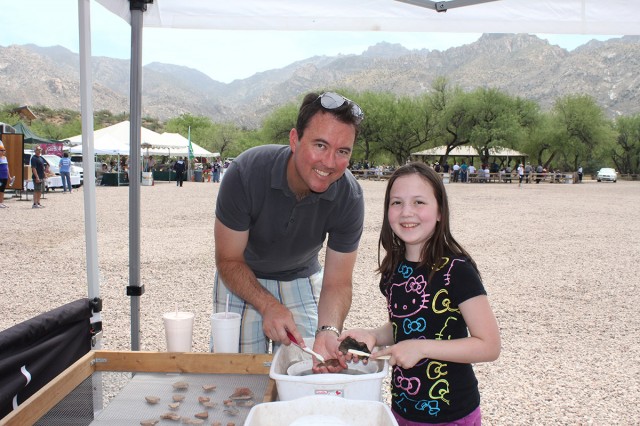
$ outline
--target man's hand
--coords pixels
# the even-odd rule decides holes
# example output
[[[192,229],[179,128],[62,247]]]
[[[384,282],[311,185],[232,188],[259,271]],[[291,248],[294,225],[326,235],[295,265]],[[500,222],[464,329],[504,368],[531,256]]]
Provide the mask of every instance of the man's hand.
[[[345,357],[338,349],[339,346],[338,337],[333,331],[321,331],[315,338],[313,350],[322,355],[325,359],[325,364],[320,366],[318,360],[314,358],[313,373],[338,373],[343,370],[348,368]],[[334,359],[338,360],[339,365],[335,366],[330,365],[326,365],[326,360]]]
[[[293,316],[290,310],[273,298],[271,301],[267,302],[260,312],[263,318],[263,331],[266,336],[275,342],[280,342],[288,346],[291,342],[287,335],[287,329],[301,345],[304,346],[303,338],[297,329]]]

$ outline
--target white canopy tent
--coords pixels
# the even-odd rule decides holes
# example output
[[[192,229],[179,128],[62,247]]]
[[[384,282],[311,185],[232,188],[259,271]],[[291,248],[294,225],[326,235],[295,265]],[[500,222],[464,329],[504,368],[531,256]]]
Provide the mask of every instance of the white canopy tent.
[[[130,129],[131,125],[129,121],[121,121],[123,122],[97,130],[93,131],[93,145],[94,153],[98,155],[109,154],[130,155]],[[140,145],[145,151],[152,155],[183,156],[189,156],[189,140],[183,136],[177,133],[158,133],[146,128],[140,127],[141,138]],[[72,153],[83,153],[82,134],[69,138],[69,142],[76,145],[68,150]],[[194,156],[212,158],[214,154],[191,141]]]
[[[285,0],[238,0],[231,2],[198,0],[95,0],[131,24],[131,145],[137,147],[141,146],[141,118],[142,26],[173,28],[299,31],[392,31],[415,32],[477,32],[636,35],[640,34],[640,2],[625,0],[541,0],[535,1],[513,0],[455,0],[440,2],[425,0],[406,0],[402,2],[390,0],[327,0],[320,2]],[[129,284],[127,294],[131,296],[131,314],[132,350],[139,350],[139,296],[145,291],[140,281],[140,184],[134,179],[129,188],[130,199]],[[78,0],[79,7],[81,88],[83,127],[83,146],[88,147],[93,141],[93,109],[91,91],[90,0]],[[99,296],[98,283],[95,212],[95,195],[91,179],[85,194],[85,225],[87,237],[87,262],[90,297]],[[138,175],[139,150],[132,150],[132,174]],[[92,158],[92,148],[87,148],[85,152],[85,169],[89,166],[87,158]]]
[[[447,155],[451,157],[475,157],[480,155],[476,148],[468,145],[458,146],[454,148],[447,154],[445,145],[411,153],[412,156],[421,156],[434,157]],[[527,154],[508,148],[503,148],[493,147],[489,149],[489,155],[492,156],[517,157],[526,157]]]
[[[101,136],[96,136],[94,141],[93,148],[95,155],[129,155],[130,151],[130,145],[125,141],[117,139],[110,135],[103,135]],[[70,147],[69,152],[73,154],[83,154],[83,148],[81,144]]]
[[[177,133],[170,133],[166,132],[159,135],[161,137],[149,148],[149,154],[158,155],[183,156],[189,156],[189,140],[183,136]],[[193,154],[196,157],[201,157],[212,158],[216,156],[215,154],[203,148],[192,141],[191,142]]]
[[[93,132],[94,147],[101,146],[108,146],[110,142],[116,146],[130,146],[130,129],[131,125],[129,121],[125,120],[117,124],[100,129]],[[145,128],[141,126],[141,144],[155,145],[161,141],[161,134]],[[82,134],[69,138],[70,144],[82,144],[83,136]],[[122,154],[128,155],[130,153],[126,152]]]

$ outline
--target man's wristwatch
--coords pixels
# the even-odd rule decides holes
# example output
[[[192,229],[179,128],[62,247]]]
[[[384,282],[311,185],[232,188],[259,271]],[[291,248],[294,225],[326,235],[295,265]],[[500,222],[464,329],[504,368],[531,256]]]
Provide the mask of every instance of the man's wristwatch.
[[[315,334],[316,338],[317,336],[320,332],[326,331],[330,331],[333,332],[339,337],[341,333],[340,332],[337,327],[331,326],[323,325],[316,330]]]

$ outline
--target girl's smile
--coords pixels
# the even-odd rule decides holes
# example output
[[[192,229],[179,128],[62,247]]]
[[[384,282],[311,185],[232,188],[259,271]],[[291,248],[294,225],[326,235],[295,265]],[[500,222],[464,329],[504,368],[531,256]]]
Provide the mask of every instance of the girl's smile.
[[[389,223],[394,233],[405,242],[407,260],[419,262],[422,248],[430,239],[440,218],[439,208],[431,184],[417,174],[413,174],[399,177],[394,183],[390,191],[390,200],[388,212]]]

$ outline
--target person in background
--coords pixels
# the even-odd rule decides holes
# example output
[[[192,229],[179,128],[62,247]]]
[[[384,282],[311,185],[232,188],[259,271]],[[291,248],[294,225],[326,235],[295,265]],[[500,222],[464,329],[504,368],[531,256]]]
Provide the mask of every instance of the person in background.
[[[470,175],[474,175],[477,179],[476,173],[476,169],[472,162],[470,163],[467,170],[469,176]]]
[[[146,171],[149,172],[153,172],[156,162],[154,158],[150,155],[148,158]]]
[[[542,179],[542,177],[545,172],[545,171],[542,165],[540,164],[539,163],[536,169],[536,184],[539,184]]]
[[[32,177],[34,189],[32,209],[45,208],[40,203],[41,196],[45,189],[45,184],[47,163],[41,155],[42,153],[42,148],[38,145],[35,149],[35,154],[31,158],[30,163],[32,170]]]
[[[460,169],[460,165],[455,161],[453,167],[453,182],[458,182],[459,180]]]
[[[222,168],[222,164],[221,164],[219,159],[215,159],[215,160],[212,165],[213,182],[215,183],[219,183],[220,181],[220,177]]]
[[[315,358],[313,368],[316,373],[337,372],[347,367],[343,356],[338,350],[338,338],[352,301],[352,276],[364,220],[364,201],[362,189],[352,174],[347,170],[364,113],[356,103],[334,92],[310,93],[303,98],[295,126],[289,133],[289,145],[263,145],[245,151],[230,164],[221,183],[217,199],[214,230],[216,273],[214,285],[214,312],[224,312],[227,294],[230,298],[229,310],[242,314],[240,351],[246,353],[266,353],[269,341],[289,345],[288,331],[304,346],[303,338],[315,338],[313,349],[327,359],[338,358],[340,365],[320,366]],[[327,241],[323,269],[317,256]]]
[[[501,346],[500,332],[477,267],[473,259],[454,238],[450,230],[449,205],[444,185],[437,172],[422,163],[413,163],[398,168],[391,177],[385,193],[384,212],[379,241],[384,256],[377,269],[381,276],[379,287],[387,303],[389,321],[380,327],[371,329],[352,329],[341,333],[340,342],[348,336],[366,344],[371,351],[376,346],[384,347],[371,353],[371,360],[387,355],[392,369],[391,409],[400,426],[411,426],[431,424],[481,425],[479,388],[472,364],[493,361],[499,357]]]
[[[468,166],[464,160],[463,159],[461,166],[460,165],[460,170],[461,182],[467,182],[468,180]]]
[[[578,175],[578,182],[580,183],[582,182],[583,174],[583,170],[582,166],[579,166],[577,173]]]
[[[63,193],[69,192],[70,194],[72,191],[71,180],[70,175],[71,161],[69,157],[69,154],[65,152],[62,157],[59,161],[59,171],[62,182],[63,189]]]
[[[184,178],[185,178],[184,174],[186,170],[186,163],[183,159],[182,157],[179,157],[177,161],[174,163],[173,168],[175,170],[176,174],[176,182],[177,186],[181,187],[183,186]]]
[[[519,187],[521,187],[525,174],[525,168],[524,168],[522,163],[520,163],[517,169],[519,181]]]
[[[8,208],[8,206],[4,204],[5,189],[9,186],[13,186],[13,180],[11,177],[8,160],[6,156],[6,150],[3,144],[0,141],[0,209]]]
[[[533,173],[533,168],[529,162],[528,161],[525,167],[524,168],[525,178],[527,185],[529,182],[530,178],[532,171]]]

